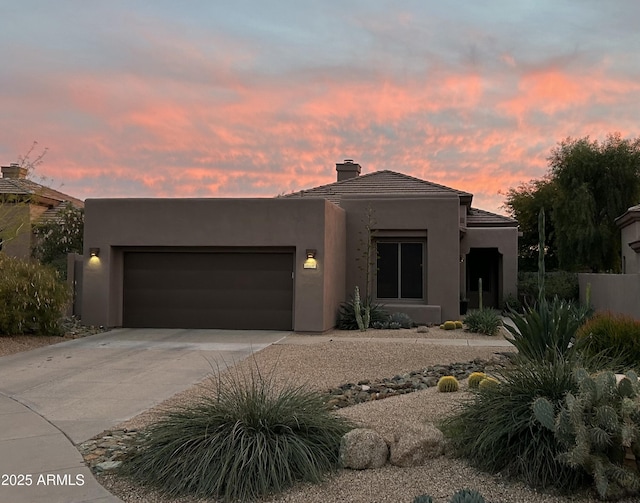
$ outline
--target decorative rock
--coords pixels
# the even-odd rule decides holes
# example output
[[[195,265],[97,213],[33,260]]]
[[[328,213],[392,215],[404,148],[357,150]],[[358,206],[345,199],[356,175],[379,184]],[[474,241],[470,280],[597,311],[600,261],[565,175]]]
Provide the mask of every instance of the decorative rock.
[[[404,467],[418,466],[425,465],[430,460],[438,457],[444,454],[444,436],[441,431],[431,424],[427,424],[422,426],[411,425],[402,431],[395,433],[394,440],[390,450],[390,463],[395,466]]]
[[[105,471],[113,470],[118,468],[123,463],[120,461],[107,461],[98,464],[95,466],[96,470],[100,472]]]
[[[429,328],[426,326],[418,326],[417,329],[417,333],[427,333],[429,332]]]
[[[388,457],[389,450],[387,444],[380,434],[373,430],[364,428],[357,428],[347,433],[342,437],[339,456],[341,465],[345,468],[349,468],[359,470],[373,468],[379,468],[385,465]]]

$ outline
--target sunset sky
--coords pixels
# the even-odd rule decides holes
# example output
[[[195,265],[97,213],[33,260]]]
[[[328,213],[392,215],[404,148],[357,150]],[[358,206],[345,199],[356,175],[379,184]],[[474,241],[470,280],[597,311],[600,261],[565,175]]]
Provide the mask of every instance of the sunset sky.
[[[362,1],[336,0],[134,1],[0,0],[0,163],[5,166],[27,152],[34,139],[49,152],[35,174],[48,180],[50,185],[79,198],[106,197],[268,197],[335,181],[335,163],[349,157],[362,165],[363,173],[389,169],[474,193],[474,206],[503,214],[504,190],[545,174],[550,149],[565,137],[601,139],[617,130],[624,137],[640,136],[640,3],[636,0]]]

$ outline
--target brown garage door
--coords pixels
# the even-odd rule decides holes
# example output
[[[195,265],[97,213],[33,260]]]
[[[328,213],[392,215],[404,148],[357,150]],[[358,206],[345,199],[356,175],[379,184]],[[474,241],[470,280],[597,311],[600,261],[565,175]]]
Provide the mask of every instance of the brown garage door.
[[[293,252],[143,252],[137,251],[124,253],[123,306],[123,325],[127,327],[259,329],[292,330],[293,283]]]

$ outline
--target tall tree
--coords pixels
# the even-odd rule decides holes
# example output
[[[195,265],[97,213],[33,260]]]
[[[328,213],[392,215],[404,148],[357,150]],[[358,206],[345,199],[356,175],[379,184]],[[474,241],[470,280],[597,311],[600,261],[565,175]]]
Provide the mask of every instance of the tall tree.
[[[556,194],[553,207],[553,217],[560,266],[568,270],[620,271],[620,234],[614,219],[640,201],[640,139],[622,139],[619,133],[609,134],[604,142],[590,141],[588,137],[577,139],[568,138],[558,144],[549,157],[550,175],[556,186]]]
[[[545,178],[531,181],[507,192],[504,206],[510,215],[518,220],[522,236],[519,241],[519,265],[521,270],[532,271],[536,270],[538,250],[537,215],[542,207],[546,214],[545,233],[547,237],[545,256],[547,266],[550,270],[558,267],[569,270],[620,271],[620,234],[614,220],[630,207],[640,202],[640,139],[622,139],[619,133],[609,134],[604,142],[592,141],[587,137],[579,139],[568,138],[562,141],[552,150],[549,159],[549,172]]]
[[[518,241],[519,253],[519,271],[537,271],[539,252],[538,215],[543,208],[547,216],[545,220],[545,234],[547,238],[545,249],[545,262],[548,269],[552,270],[558,268],[557,249],[555,242],[555,231],[553,223],[553,206],[556,189],[554,182],[548,176],[543,179],[530,181],[517,187],[508,190],[504,207],[511,216],[519,222],[519,229],[522,234]]]

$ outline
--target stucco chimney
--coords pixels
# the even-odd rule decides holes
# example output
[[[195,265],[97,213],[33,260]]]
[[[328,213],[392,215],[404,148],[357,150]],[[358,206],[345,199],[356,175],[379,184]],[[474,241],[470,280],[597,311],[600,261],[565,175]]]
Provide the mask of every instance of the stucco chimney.
[[[354,178],[360,175],[361,171],[361,167],[358,163],[354,163],[352,159],[345,159],[343,163],[336,163],[337,179],[338,182],[349,179]]]
[[[26,179],[28,171],[27,168],[23,167],[16,163],[12,163],[8,166],[1,166],[2,177],[12,179]]]

